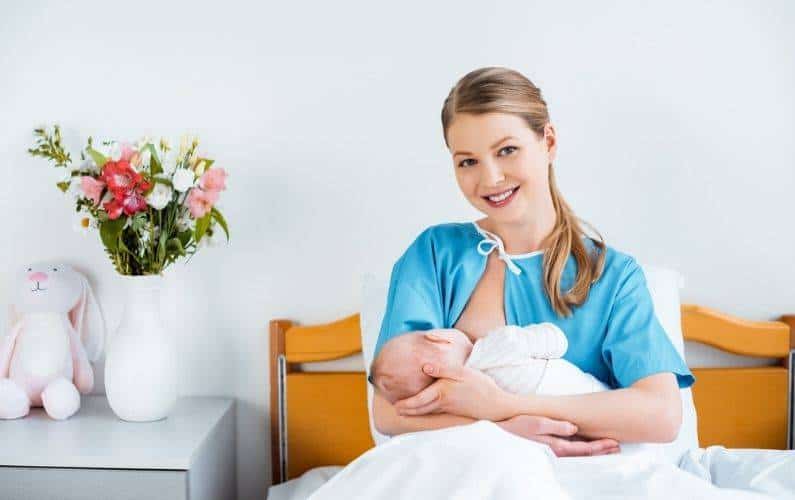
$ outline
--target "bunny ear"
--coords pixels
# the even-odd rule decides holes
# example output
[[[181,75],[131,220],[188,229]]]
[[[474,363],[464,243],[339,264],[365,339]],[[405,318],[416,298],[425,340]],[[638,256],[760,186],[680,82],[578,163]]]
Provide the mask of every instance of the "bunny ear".
[[[68,316],[86,351],[87,356],[90,361],[94,362],[98,360],[104,347],[105,331],[105,325],[103,315],[98,303],[95,298],[93,292],[87,279],[81,274],[79,274],[81,282],[81,291],[80,298],[77,303],[69,312]]]
[[[12,303],[9,303],[8,308],[7,322],[9,328],[13,328],[21,318],[21,315],[17,311],[15,307]]]

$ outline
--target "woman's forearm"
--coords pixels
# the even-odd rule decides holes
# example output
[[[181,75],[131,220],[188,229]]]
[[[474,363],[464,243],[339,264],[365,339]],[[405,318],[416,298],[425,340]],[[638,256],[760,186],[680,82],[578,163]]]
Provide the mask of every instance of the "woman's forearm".
[[[434,414],[418,416],[405,416],[399,415],[393,406],[376,392],[373,401],[373,414],[375,426],[380,433],[391,436],[417,431],[438,429],[473,423],[476,419],[452,414]]]
[[[585,437],[598,438],[610,438],[625,442],[669,442],[675,439],[681,425],[681,402],[678,387],[672,391],[660,382],[665,378],[654,375],[644,381],[640,381],[631,387],[602,392],[567,396],[537,395],[526,397],[511,395],[513,413],[545,416],[550,418],[570,421],[578,426],[578,434]]]

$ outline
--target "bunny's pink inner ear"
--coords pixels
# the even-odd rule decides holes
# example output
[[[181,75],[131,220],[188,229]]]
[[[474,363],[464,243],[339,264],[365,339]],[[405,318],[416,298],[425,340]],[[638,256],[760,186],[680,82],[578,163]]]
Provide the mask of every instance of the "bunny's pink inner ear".
[[[14,304],[8,304],[8,327],[11,328],[16,325],[20,318],[16,307],[14,307]]]
[[[86,291],[84,286],[82,288],[79,299],[73,308],[68,313],[69,320],[75,330],[79,335],[81,334],[82,326],[84,320],[86,300]]]

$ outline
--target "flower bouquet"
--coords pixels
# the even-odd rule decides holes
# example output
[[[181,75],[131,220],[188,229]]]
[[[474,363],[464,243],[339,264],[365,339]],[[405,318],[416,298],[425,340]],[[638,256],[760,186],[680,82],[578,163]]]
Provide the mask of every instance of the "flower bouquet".
[[[215,207],[221,191],[225,189],[227,173],[223,168],[213,166],[214,160],[198,155],[198,139],[183,136],[178,151],[174,151],[165,138],[156,143],[145,137],[133,144],[108,141],[96,146],[90,136],[85,147],[80,153],[81,162],[77,167],[72,164],[71,155],[63,148],[60,129],[56,124],[51,131],[46,128],[34,129],[35,145],[27,151],[32,155],[47,158],[58,168],[65,169],[64,178],[56,185],[64,192],[73,196],[76,205],[77,226],[86,232],[98,228],[100,238],[116,270],[123,275],[142,275],[161,274],[166,267],[181,257],[194,254],[203,242],[210,243],[219,226],[229,240],[229,229],[221,212]]]
[[[34,130],[36,141],[29,153],[49,160],[66,174],[57,187],[73,196],[80,228],[86,231],[98,230],[101,241],[127,289],[121,321],[107,350],[105,362],[105,390],[110,407],[121,419],[131,421],[153,421],[167,417],[176,402],[177,358],[174,345],[160,318],[160,291],[163,281],[163,270],[180,257],[193,254],[216,235],[219,226],[229,240],[228,224],[215,205],[226,186],[226,170],[213,166],[214,160],[198,155],[196,138],[182,137],[178,151],[173,151],[167,140],[161,139],[157,144],[146,137],[133,144],[108,141],[96,146],[90,137],[81,153],[79,166],[73,166],[71,156],[62,145],[60,128],[56,125],[53,129],[39,128]]]

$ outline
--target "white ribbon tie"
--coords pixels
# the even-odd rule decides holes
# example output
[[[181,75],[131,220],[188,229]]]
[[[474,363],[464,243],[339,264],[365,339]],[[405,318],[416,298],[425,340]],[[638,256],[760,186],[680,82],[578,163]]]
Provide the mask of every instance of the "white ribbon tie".
[[[482,232],[487,234],[490,236],[486,236],[477,244],[477,252],[484,256],[488,256],[495,248],[498,250],[498,257],[505,262],[506,266],[516,275],[521,274],[521,270],[513,261],[505,251],[503,242],[498,236],[481,229]],[[482,250],[481,245],[485,243],[493,245],[487,250]]]

